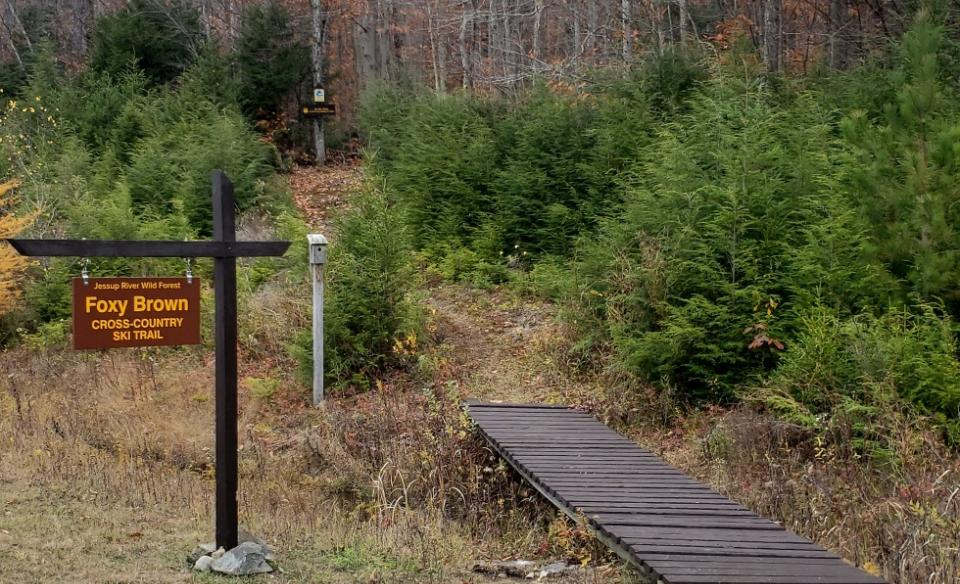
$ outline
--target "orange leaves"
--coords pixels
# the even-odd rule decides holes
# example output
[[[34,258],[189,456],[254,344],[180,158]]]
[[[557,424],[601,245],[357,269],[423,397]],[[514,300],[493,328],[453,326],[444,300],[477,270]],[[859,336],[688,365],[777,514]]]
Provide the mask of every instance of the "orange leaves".
[[[756,350],[764,348],[769,348],[781,351],[785,350],[785,346],[781,340],[768,335],[768,327],[766,323],[759,323],[749,326],[744,329],[744,334],[753,334],[754,336],[747,348],[751,350]]]
[[[16,284],[16,278],[27,265],[27,260],[18,254],[8,245],[0,242],[0,315],[11,309],[18,295]],[[0,184],[0,239],[10,238],[16,235],[31,221],[33,217],[15,217],[11,210],[12,202],[6,195],[20,184],[18,180],[11,180]]]

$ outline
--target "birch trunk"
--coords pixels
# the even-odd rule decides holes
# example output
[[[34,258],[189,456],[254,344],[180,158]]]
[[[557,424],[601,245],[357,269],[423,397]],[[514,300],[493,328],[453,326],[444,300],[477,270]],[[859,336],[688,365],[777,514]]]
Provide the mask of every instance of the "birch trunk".
[[[442,92],[441,62],[440,51],[438,45],[438,36],[436,30],[435,19],[432,0],[428,0],[426,4],[427,14],[428,33],[432,66],[434,79],[434,88],[436,92]]]

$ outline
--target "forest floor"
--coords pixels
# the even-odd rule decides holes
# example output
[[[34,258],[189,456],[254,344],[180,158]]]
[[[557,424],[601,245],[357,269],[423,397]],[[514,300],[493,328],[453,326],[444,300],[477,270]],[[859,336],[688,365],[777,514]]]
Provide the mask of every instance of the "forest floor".
[[[487,582],[471,569],[476,560],[564,558],[584,562],[590,569],[566,582],[633,582],[637,576],[578,528],[557,515],[473,437],[459,407],[460,399],[564,403],[579,406],[740,502],[895,582],[956,582],[960,576],[960,481],[960,460],[932,445],[933,437],[910,434],[917,457],[881,477],[830,445],[812,452],[786,426],[743,409],[713,409],[684,416],[669,395],[641,390],[617,391],[615,381],[599,373],[576,373],[565,361],[570,339],[553,306],[505,287],[486,290],[431,280],[424,289],[432,340],[420,348],[415,365],[376,381],[370,392],[331,398],[322,408],[312,408],[288,358],[247,349],[241,354],[240,499],[242,527],[276,546],[282,573],[259,578],[270,582]],[[212,366],[209,347],[80,353],[67,350],[21,347],[0,355],[0,582],[218,582],[217,577],[192,575],[183,560],[194,545],[210,539],[213,522],[213,439]],[[361,181],[360,166],[298,170],[291,177],[296,198],[314,228],[329,232],[331,213],[349,202],[346,193]],[[289,308],[290,289],[263,291],[245,315],[252,327],[271,328],[271,315]]]

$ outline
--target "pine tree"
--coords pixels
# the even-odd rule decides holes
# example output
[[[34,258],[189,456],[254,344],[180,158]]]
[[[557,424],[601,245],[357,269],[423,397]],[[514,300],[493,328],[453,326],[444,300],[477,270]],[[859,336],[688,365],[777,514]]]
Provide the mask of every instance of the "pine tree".
[[[958,161],[955,145],[960,134],[951,105],[953,100],[941,82],[939,53],[943,40],[943,29],[924,11],[918,14],[912,29],[904,37],[901,49],[901,66],[894,76],[899,88],[896,102],[887,106],[885,125],[872,125],[863,112],[852,114],[844,123],[845,134],[859,149],[861,170],[854,178],[852,193],[873,228],[872,239],[873,254],[898,278],[907,283],[906,294],[914,293],[924,300],[945,299],[955,310],[959,302],[960,255],[955,251],[960,241],[953,226],[960,223],[960,191],[957,187]]]

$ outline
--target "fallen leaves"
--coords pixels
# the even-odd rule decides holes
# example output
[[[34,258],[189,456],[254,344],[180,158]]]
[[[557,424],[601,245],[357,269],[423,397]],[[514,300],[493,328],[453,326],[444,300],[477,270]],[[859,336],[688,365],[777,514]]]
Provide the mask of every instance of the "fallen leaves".
[[[333,211],[345,207],[350,193],[358,189],[362,183],[363,167],[359,162],[349,161],[343,164],[320,167],[304,166],[296,166],[290,174],[289,182],[296,205],[301,209],[309,226],[325,233],[330,232],[330,221]]]

